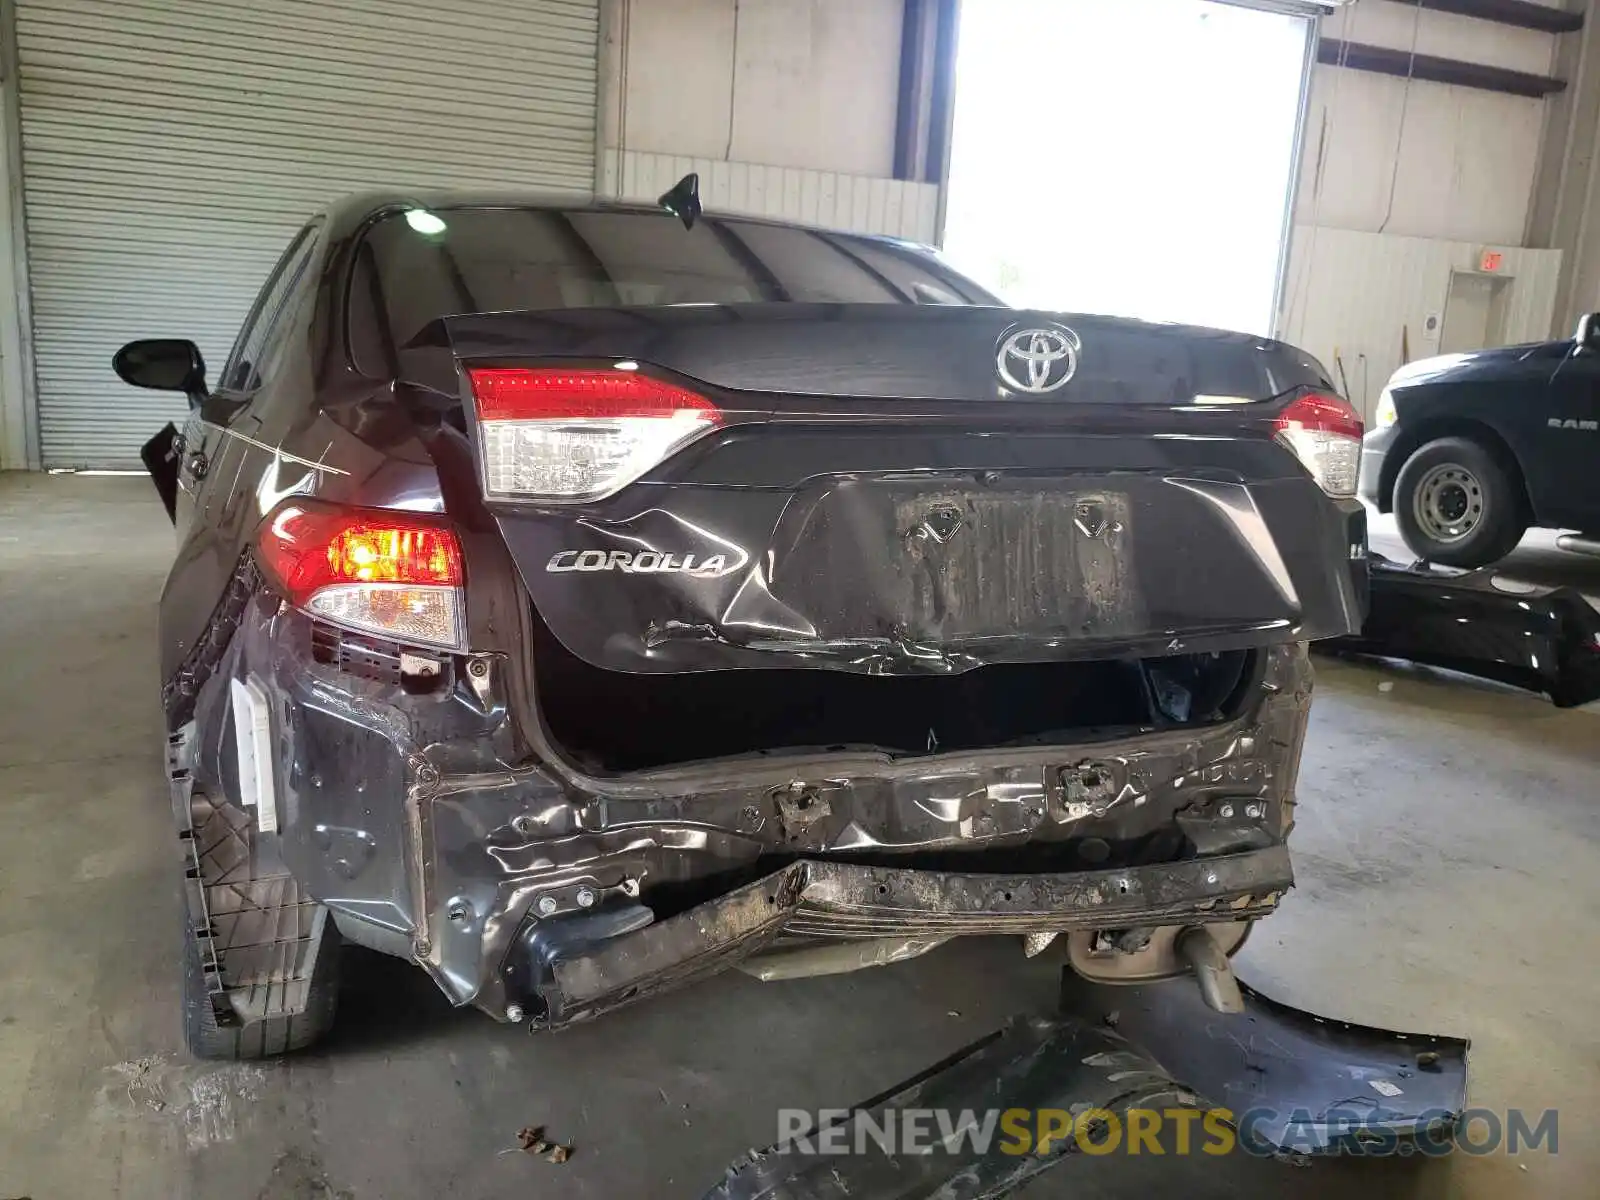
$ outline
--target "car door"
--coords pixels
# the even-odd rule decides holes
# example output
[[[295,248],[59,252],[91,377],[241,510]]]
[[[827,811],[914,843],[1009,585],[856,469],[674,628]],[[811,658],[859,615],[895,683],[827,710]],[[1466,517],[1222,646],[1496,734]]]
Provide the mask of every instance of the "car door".
[[[163,644],[169,654],[182,655],[201,634],[237,565],[237,549],[219,521],[247,456],[257,446],[258,402],[270,383],[272,365],[282,349],[288,315],[305,295],[308,270],[318,246],[319,227],[315,222],[301,229],[279,260],[257,298],[215,383],[189,416],[174,443],[177,471],[174,519],[179,535],[179,550],[162,604]]]
[[[198,448],[191,448],[186,465],[197,484],[197,495],[203,498],[202,517],[215,524],[235,478],[239,464],[259,430],[261,422],[258,400],[271,382],[273,365],[283,346],[289,315],[303,296],[307,273],[318,246],[318,221],[301,229],[285,251],[262,290],[213,388],[199,408],[203,442]]]
[[[1540,426],[1536,433],[1538,452],[1530,466],[1530,476],[1542,476],[1535,485],[1539,495],[1536,502],[1540,523],[1552,526],[1578,527],[1588,532],[1600,529],[1600,350],[1574,342],[1550,381],[1547,405],[1539,412]]]

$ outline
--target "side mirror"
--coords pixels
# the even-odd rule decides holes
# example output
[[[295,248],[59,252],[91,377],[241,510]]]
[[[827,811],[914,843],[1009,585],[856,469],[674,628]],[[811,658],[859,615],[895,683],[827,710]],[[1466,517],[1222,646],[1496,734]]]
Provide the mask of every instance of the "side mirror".
[[[203,357],[197,345],[185,339],[146,339],[129,343],[119,350],[113,360],[114,371],[124,381],[137,387],[184,392],[195,403],[206,395],[206,369]]]
[[[1579,349],[1588,352],[1600,352],[1600,313],[1587,313],[1579,318],[1575,336],[1575,341]]]

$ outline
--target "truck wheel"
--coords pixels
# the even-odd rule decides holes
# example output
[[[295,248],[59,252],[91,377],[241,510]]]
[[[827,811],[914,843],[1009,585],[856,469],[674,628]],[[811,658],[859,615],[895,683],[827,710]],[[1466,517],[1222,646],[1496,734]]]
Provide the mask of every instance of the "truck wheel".
[[[181,997],[185,1040],[191,1054],[204,1059],[248,1060],[271,1057],[304,1049],[319,1039],[332,1027],[337,1003],[340,936],[332,920],[324,913],[317,923],[322,929],[303,1011],[290,1015],[220,1024],[204,971],[199,939],[186,919],[184,923]]]
[[[1424,444],[1406,460],[1396,481],[1393,507],[1402,537],[1413,552],[1427,561],[1464,568],[1481,567],[1500,560],[1516,547],[1527,528],[1517,482],[1483,445],[1466,437],[1445,437]]]

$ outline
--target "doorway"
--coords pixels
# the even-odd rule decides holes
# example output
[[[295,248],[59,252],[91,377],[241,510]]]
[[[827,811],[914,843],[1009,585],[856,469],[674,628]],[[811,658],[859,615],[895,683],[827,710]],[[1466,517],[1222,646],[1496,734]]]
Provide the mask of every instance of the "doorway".
[[[1266,334],[1272,330],[1313,24],[1307,17],[1205,0],[987,0],[963,6],[957,65],[953,138],[944,241],[953,264],[1019,306],[1185,322]]]
[[[1440,354],[1453,354],[1504,345],[1505,314],[1511,281],[1504,277],[1485,275],[1474,272],[1452,271],[1441,328],[1439,350]]]

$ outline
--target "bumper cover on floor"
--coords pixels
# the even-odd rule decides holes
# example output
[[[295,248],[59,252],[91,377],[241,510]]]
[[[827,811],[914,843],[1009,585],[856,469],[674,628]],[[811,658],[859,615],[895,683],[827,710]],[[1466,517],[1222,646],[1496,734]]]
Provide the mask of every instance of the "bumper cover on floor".
[[[1467,1100],[1467,1041],[1435,1035],[1398,1033],[1330,1020],[1277,1003],[1246,986],[1244,1013],[1225,1015],[1207,1010],[1190,978],[1130,989],[1088,985],[1066,972],[1060,1015],[1013,1018],[1006,1026],[873,1098],[829,1116],[827,1125],[735,1161],[705,1200],[904,1200],[908,1197],[995,1197],[1013,1195],[1044,1171],[1061,1171],[1048,1195],[1108,1194],[1108,1176],[1157,1163],[1164,1185],[1148,1194],[1277,1195],[1297,1191],[1281,1158],[1333,1154],[1367,1157],[1448,1153]],[[1194,1114],[1185,1134],[1173,1137],[1185,1110]],[[1132,1131],[1140,1126],[1155,1138],[1135,1145]]]
[[[1600,615],[1582,594],[1570,587],[1535,587],[1507,579],[1493,568],[1462,572],[1415,564],[1407,567],[1373,554],[1371,566],[1371,610],[1360,633],[1316,643],[1319,651],[1382,656],[1445,668],[1549,695],[1557,707],[1572,707],[1600,700]]]

